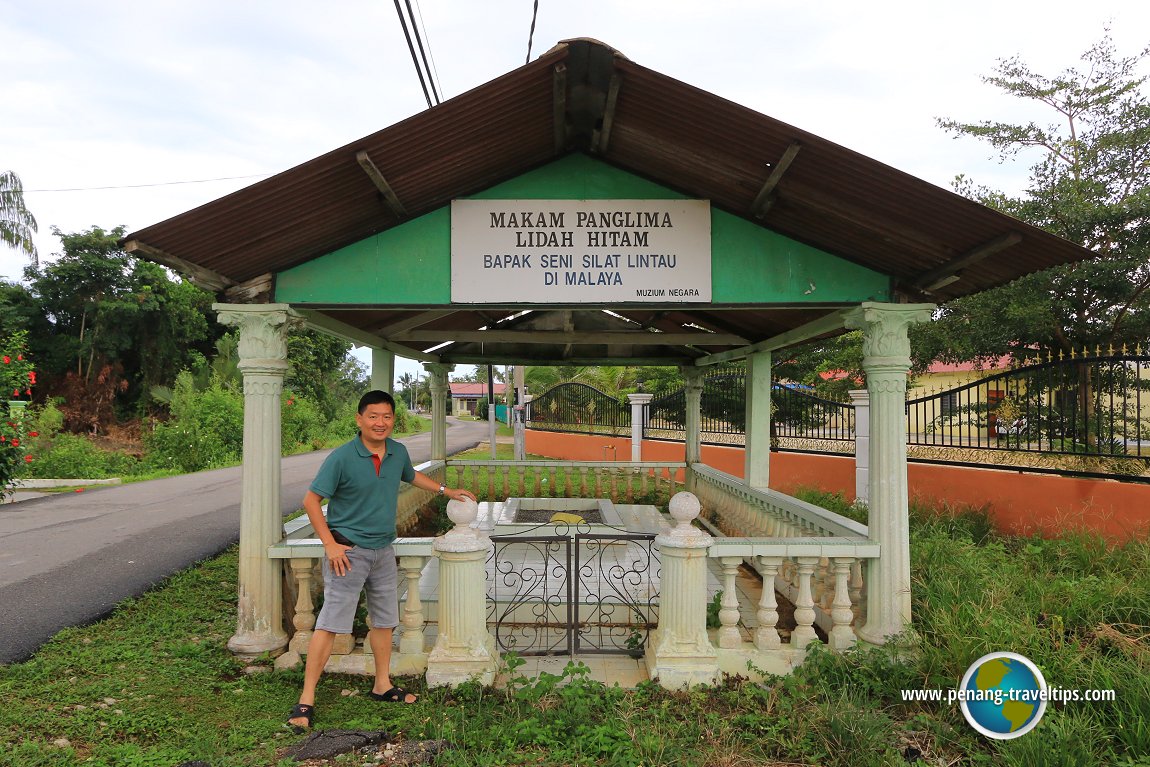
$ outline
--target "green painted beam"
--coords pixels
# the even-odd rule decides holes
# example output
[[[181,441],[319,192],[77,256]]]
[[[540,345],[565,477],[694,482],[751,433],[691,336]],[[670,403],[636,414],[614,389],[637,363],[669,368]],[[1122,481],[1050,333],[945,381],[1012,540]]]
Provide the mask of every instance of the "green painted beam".
[[[399,307],[426,307],[450,305],[451,218],[448,206],[278,274],[275,283],[275,301],[301,306],[377,305]],[[712,305],[741,306],[855,304],[865,301],[889,301],[891,293],[891,278],[852,263],[725,212],[712,208]],[[682,199],[683,195],[582,154],[574,154],[474,195],[473,199]],[[707,304],[672,304],[683,309],[700,308]]]

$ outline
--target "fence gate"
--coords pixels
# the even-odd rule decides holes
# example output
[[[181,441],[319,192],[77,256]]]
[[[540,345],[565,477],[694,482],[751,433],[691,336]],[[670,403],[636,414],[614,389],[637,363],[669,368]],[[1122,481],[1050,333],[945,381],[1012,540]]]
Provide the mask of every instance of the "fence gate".
[[[624,654],[642,656],[651,630],[657,625],[659,567],[653,534],[592,533],[587,525],[574,532],[562,524],[542,526],[553,534],[532,535],[539,527],[521,534],[491,536],[494,547],[487,564],[488,620],[500,651],[529,655]]]

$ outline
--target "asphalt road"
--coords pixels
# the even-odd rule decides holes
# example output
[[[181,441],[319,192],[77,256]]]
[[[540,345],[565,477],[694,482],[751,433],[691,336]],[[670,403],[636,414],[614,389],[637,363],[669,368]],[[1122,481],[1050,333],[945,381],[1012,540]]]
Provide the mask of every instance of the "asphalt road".
[[[64,627],[87,624],[109,614],[118,602],[141,593],[172,574],[219,553],[238,540],[241,476],[241,466],[118,486],[52,495],[16,503],[0,504],[0,663],[18,662],[31,656],[43,643]],[[281,511],[286,515],[300,508],[306,489],[329,451],[321,451],[282,459]],[[448,420],[448,454],[468,449],[489,437],[487,423]],[[430,458],[430,433],[403,438],[416,465]]]

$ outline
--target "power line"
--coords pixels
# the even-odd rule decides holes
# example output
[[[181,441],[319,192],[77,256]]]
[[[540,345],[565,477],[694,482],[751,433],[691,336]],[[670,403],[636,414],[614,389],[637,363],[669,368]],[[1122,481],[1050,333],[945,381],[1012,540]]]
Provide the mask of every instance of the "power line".
[[[394,0],[394,5],[402,27],[412,60],[417,72],[421,87],[425,96],[425,99],[429,109],[433,106],[431,95],[413,43],[403,11],[399,0]],[[414,21],[412,24],[414,28]]]
[[[533,41],[533,37],[536,26],[539,4],[539,0],[534,0],[534,6],[530,28],[526,60],[525,64],[530,63],[530,59]]]
[[[430,36],[427,30],[427,26],[422,17],[422,10],[418,0],[415,3],[415,8],[419,18],[419,24],[424,31],[424,35],[427,39],[427,50],[431,65],[429,74],[439,87],[439,92],[443,94],[443,89],[438,76],[437,65],[432,50],[430,40]]]
[[[423,63],[424,69],[427,73],[428,79],[437,106],[441,101],[434,80],[431,76],[431,71],[418,26],[415,21],[415,16],[412,9],[411,0],[405,0],[408,14]]]
[[[208,179],[188,180],[142,184],[73,188],[39,189],[24,189],[22,194],[35,193],[94,191],[140,188],[206,183],[222,181],[240,180],[265,177],[272,173],[262,173],[250,175],[231,177],[220,177]]]

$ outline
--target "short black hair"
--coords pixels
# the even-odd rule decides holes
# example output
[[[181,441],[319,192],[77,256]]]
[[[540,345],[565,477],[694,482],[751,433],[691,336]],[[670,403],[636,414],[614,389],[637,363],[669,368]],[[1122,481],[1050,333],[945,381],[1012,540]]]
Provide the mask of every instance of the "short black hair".
[[[357,413],[362,414],[368,406],[379,404],[387,404],[391,406],[393,413],[396,413],[396,403],[391,394],[380,390],[373,390],[364,394],[360,399]]]

